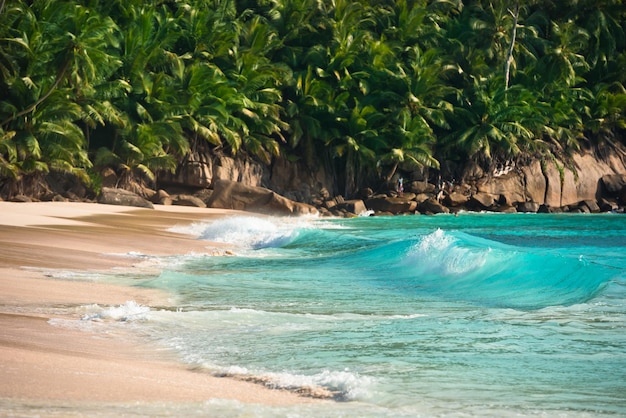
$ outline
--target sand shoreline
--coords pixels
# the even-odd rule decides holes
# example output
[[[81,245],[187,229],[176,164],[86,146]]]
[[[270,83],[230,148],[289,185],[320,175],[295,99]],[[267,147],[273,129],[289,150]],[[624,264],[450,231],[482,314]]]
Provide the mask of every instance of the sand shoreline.
[[[51,325],[50,319],[67,319],[67,308],[93,304],[117,306],[132,300],[147,306],[164,306],[169,303],[168,295],[155,290],[126,287],[84,279],[70,280],[56,277],[56,271],[109,271],[116,268],[133,269],[142,261],[131,256],[118,256],[132,252],[156,256],[186,253],[214,254],[227,251],[226,247],[201,241],[167,230],[172,227],[237,213],[223,210],[159,206],[154,210],[85,203],[20,203],[0,202],[0,373],[0,400],[48,402],[67,401],[126,402],[199,402],[214,399],[224,399],[268,405],[296,405],[318,401],[286,391],[269,389],[257,384],[195,372],[139,341],[134,342],[126,336],[102,335]]]

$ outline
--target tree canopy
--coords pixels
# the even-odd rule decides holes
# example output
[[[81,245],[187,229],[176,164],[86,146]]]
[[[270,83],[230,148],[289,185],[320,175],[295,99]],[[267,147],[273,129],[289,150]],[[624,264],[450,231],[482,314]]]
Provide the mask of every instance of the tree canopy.
[[[56,170],[72,172],[88,182],[93,169],[110,165],[123,174],[140,174],[151,180],[159,169],[174,169],[182,155],[202,144],[234,154],[244,152],[268,164],[277,156],[301,160],[312,166],[326,163],[342,180],[343,193],[350,194],[366,179],[390,177],[399,165],[439,167],[439,161],[476,159],[489,162],[525,154],[565,154],[586,144],[623,142],[626,125],[626,7],[621,0],[537,0],[525,2],[500,0],[213,0],[113,1],[5,0],[0,3],[0,179],[17,182],[22,176]]]

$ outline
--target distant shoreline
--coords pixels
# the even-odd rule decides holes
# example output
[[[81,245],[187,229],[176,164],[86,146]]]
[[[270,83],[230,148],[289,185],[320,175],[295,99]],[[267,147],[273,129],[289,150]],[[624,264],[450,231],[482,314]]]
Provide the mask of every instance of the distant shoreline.
[[[168,305],[167,296],[160,291],[119,286],[92,281],[59,279],[51,276],[50,271],[106,271],[120,267],[133,269],[137,258],[110,255],[134,252],[156,256],[189,252],[215,254],[226,250],[223,244],[213,244],[169,231],[170,227],[240,213],[230,210],[161,206],[154,210],[89,203],[56,202],[34,203],[0,202],[0,297],[0,399],[4,404],[34,402],[38,404],[65,402],[199,402],[211,399],[226,399],[268,405],[295,405],[320,401],[285,391],[268,389],[258,384],[191,371],[178,363],[129,336],[93,335],[87,332],[58,327],[48,324],[49,318],[64,318],[55,312],[89,304],[120,305],[131,299],[145,305]]]

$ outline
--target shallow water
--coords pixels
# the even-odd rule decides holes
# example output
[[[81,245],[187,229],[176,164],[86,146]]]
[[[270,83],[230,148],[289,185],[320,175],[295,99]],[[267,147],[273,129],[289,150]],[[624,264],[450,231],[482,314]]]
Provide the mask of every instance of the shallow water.
[[[333,394],[338,403],[284,408],[251,406],[217,400],[194,405],[150,405],[148,415],[169,414],[236,416],[531,416],[626,416],[626,217],[617,215],[463,214],[430,216],[380,217],[337,220],[238,217],[191,225],[177,230],[205,239],[235,244],[234,256],[183,255],[155,261],[168,267],[155,277],[116,277],[117,281],[168,290],[176,301],[175,309],[148,308],[129,303],[121,307],[85,307],[84,323],[102,319],[123,326],[158,345],[173,349],[184,362],[210,373],[258,377],[279,388],[323,387]]]

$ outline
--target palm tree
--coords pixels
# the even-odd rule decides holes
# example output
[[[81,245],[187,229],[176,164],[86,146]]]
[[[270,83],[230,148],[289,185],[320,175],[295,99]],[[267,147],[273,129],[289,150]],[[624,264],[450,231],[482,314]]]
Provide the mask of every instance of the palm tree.
[[[234,59],[234,68],[226,73],[234,86],[241,96],[240,107],[233,109],[233,115],[239,119],[243,130],[242,138],[245,149],[258,157],[266,163],[270,162],[272,156],[280,155],[280,146],[278,141],[286,142],[281,133],[289,127],[282,119],[280,103],[283,98],[279,89],[288,71],[280,66],[272,63],[268,57],[279,44],[277,33],[258,15],[242,23],[239,47]]]
[[[507,158],[519,154],[522,149],[528,149],[532,147],[537,134],[546,122],[542,115],[534,110],[536,106],[532,92],[516,85],[505,91],[503,77],[495,77],[491,79],[476,79],[471,95],[465,98],[454,110],[456,118],[451,131],[443,140],[445,145],[452,148],[451,152],[460,151],[468,158],[479,158],[489,162],[494,158],[501,156]]]
[[[18,162],[16,144],[12,139],[17,132],[13,131],[5,132],[0,129],[0,178],[6,178],[12,181],[16,181],[19,175],[20,169]]]
[[[605,84],[600,84],[596,85],[592,96],[592,100],[589,104],[589,119],[585,122],[585,126],[600,142],[604,140],[611,142],[617,141],[617,133],[626,129],[626,88],[620,83],[616,82],[609,85]]]
[[[577,85],[582,81],[581,75],[587,71],[590,67],[586,60],[584,53],[589,40],[589,33],[571,21],[562,23],[555,22],[553,21],[549,29],[549,34],[544,47],[543,54],[539,59],[536,70],[537,74],[541,76],[545,83],[555,87],[563,84],[570,87]]]
[[[352,108],[348,116],[340,118],[341,126],[340,136],[328,142],[327,146],[331,147],[335,156],[345,159],[345,185],[343,193],[347,196],[352,194],[361,184],[364,178],[371,177],[375,170],[378,157],[386,145],[386,141],[379,133],[379,129],[384,117],[374,106],[357,103]]]
[[[384,176],[384,180],[388,183],[396,173],[397,169],[401,165],[407,168],[432,167],[439,168],[439,161],[434,158],[432,148],[436,141],[432,131],[421,116],[414,116],[408,107],[397,113],[397,118],[394,120],[393,129],[386,131],[386,143],[384,149],[387,151],[378,156],[378,166],[387,165],[391,165],[391,167]]]
[[[233,117],[228,110],[233,107],[233,103],[237,103],[240,96],[234,87],[230,86],[229,80],[217,66],[207,63],[198,62],[188,65],[185,69],[184,77],[181,81],[181,89],[176,103],[178,116],[182,127],[190,139],[192,149],[199,146],[199,141],[203,141],[220,148],[224,143],[234,149],[238,149],[241,145],[241,136]]]
[[[181,125],[178,102],[180,98],[180,81],[184,78],[185,66],[184,57],[172,51],[179,37],[177,22],[168,8],[131,3],[123,9],[128,20],[120,46],[121,54],[121,65],[116,73],[111,76],[113,85],[119,87],[113,95],[107,108],[120,117],[108,121],[115,128],[112,135],[108,128],[103,132],[111,137],[97,150],[95,161],[97,166],[112,165],[122,174],[121,181],[130,181],[133,173],[139,173],[150,181],[155,181],[155,169],[175,170],[176,164],[175,155],[183,155],[190,149]]]
[[[108,45],[114,45],[116,27],[111,20],[94,14],[84,6],[66,3],[36,2],[29,8],[11,7],[6,10],[12,17],[13,31],[22,33],[19,43],[13,39],[27,54],[17,54],[19,66],[14,66],[6,81],[6,95],[1,106],[0,125],[3,131],[10,133],[15,146],[3,148],[16,150],[10,153],[11,171],[15,172],[15,166],[23,173],[45,173],[52,169],[72,172],[88,182],[86,171],[91,165],[87,155],[84,132],[76,125],[86,114],[77,103],[81,97],[91,95],[94,83],[98,83],[111,68],[115,68],[117,62]],[[25,13],[19,19],[12,15],[19,10]]]

